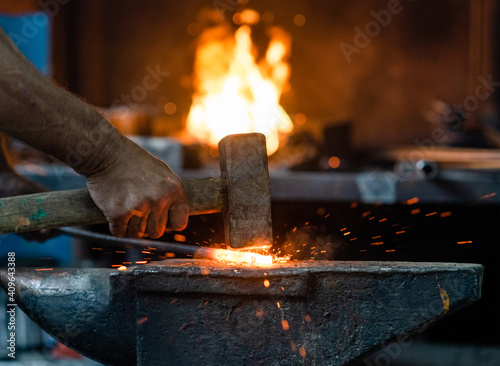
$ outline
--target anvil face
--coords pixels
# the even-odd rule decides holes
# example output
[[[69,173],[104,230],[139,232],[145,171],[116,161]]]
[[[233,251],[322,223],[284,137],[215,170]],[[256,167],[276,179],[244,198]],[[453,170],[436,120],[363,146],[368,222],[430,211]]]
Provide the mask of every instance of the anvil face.
[[[265,268],[227,265],[207,260],[172,260],[163,265],[145,266],[122,272],[110,270],[59,270],[51,273],[28,270],[18,273],[18,303],[47,331],[84,354],[105,363],[127,365],[199,365],[243,365],[252,364],[293,365],[297,364],[344,365],[393,341],[404,338],[429,325],[444,315],[479,299],[482,279],[482,266],[473,264],[390,262],[369,262],[299,261]]]

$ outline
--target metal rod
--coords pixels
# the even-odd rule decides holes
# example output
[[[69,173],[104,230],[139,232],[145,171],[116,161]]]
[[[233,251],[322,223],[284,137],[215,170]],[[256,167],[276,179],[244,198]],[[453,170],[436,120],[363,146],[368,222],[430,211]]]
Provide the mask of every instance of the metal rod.
[[[174,253],[178,255],[188,255],[197,258],[207,258],[225,261],[234,261],[240,263],[267,265],[273,264],[273,258],[269,255],[265,255],[249,252],[197,246],[144,239],[120,238],[109,235],[91,232],[90,231],[73,227],[65,227],[56,229],[61,233],[75,237],[81,238],[121,247],[130,246],[137,248],[148,249],[152,247],[160,251]]]
[[[153,247],[160,251],[168,252],[185,255],[194,255],[201,247],[193,245],[183,244],[152,240],[144,239],[120,238],[104,234],[92,232],[74,227],[64,227],[56,229],[60,232],[67,235],[78,238],[86,239],[99,242],[105,244],[113,245],[122,247],[128,245],[136,248],[140,248],[144,249]]]

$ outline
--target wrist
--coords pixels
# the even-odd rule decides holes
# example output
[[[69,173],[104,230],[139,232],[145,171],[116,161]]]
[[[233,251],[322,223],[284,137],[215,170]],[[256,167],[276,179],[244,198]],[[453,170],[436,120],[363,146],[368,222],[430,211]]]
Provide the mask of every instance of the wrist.
[[[111,125],[106,119],[96,112],[95,112],[101,120],[96,123],[93,128],[86,132],[82,139],[71,145],[66,146],[67,153],[65,162],[73,168],[78,173],[87,177],[97,174],[115,164],[126,149],[129,140]]]

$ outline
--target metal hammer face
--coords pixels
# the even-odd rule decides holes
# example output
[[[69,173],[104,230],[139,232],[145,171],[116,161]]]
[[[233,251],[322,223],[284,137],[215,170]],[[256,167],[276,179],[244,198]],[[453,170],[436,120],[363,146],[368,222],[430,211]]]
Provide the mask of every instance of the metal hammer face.
[[[227,183],[227,206],[223,213],[226,244],[234,248],[239,248],[248,246],[272,244],[271,191],[265,137],[257,132],[249,134],[239,134],[226,136],[219,143],[219,153],[221,176]]]

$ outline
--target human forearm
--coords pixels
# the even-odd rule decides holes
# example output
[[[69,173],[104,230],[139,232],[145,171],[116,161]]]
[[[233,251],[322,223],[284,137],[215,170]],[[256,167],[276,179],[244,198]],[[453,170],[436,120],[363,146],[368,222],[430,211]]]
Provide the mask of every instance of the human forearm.
[[[101,168],[104,161],[109,162],[124,143],[125,138],[96,111],[85,103],[66,91],[56,86],[49,80],[41,75],[15,48],[7,38],[4,32],[0,28],[0,130],[24,142],[45,152],[70,165],[80,173],[88,175]]]
[[[96,110],[42,76],[24,57],[0,28],[0,130],[67,163],[77,171],[87,177],[87,185],[91,197],[104,214],[110,225],[111,232],[118,236],[140,237],[146,235],[156,238],[162,235],[167,225],[174,230],[182,230],[187,224],[189,208],[186,196],[179,177],[173,173],[166,164],[154,157],[122,135],[103,117]]]

